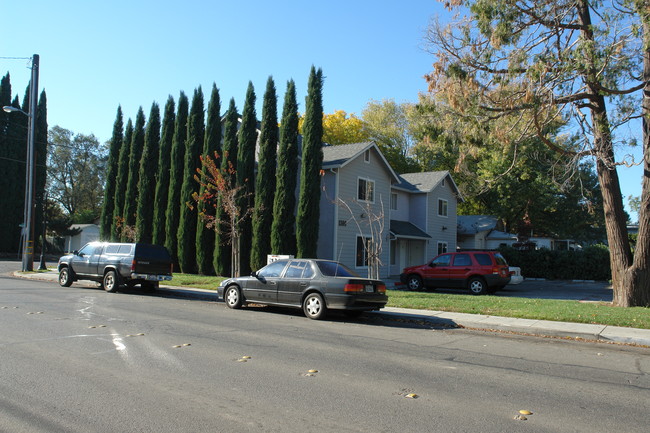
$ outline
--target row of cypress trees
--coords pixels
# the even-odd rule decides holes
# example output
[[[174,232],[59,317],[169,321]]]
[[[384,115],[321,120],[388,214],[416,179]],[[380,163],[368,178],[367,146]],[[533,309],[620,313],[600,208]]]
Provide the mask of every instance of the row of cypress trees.
[[[26,113],[29,113],[30,89],[29,83],[21,106],[18,96],[12,97],[10,74],[8,73],[0,79],[0,208],[2,212],[2,224],[0,224],[0,252],[18,252],[20,248],[21,231],[20,226],[24,219],[24,212],[28,125],[28,117],[19,113],[5,113],[1,107],[10,106],[21,109]],[[46,181],[47,137],[48,132],[47,115],[47,99],[44,89],[40,95],[36,109],[36,118],[34,144],[34,222],[33,229],[36,240],[42,231],[43,211],[43,204]]]
[[[243,221],[238,228],[240,233],[240,272],[245,274],[266,264],[267,254],[296,254],[300,257],[315,257],[318,237],[319,190],[322,159],[322,70],[312,67],[309,79],[305,118],[300,185],[297,216],[295,195],[298,171],[298,108],[295,84],[292,79],[287,84],[281,121],[278,127],[276,88],[272,76],[268,79],[264,96],[260,127],[257,173],[255,167],[258,122],[255,107],[256,97],[253,85],[249,82],[242,114],[238,114],[234,99],[230,100],[226,114],[222,117],[219,91],[214,83],[205,116],[202,87],[195,89],[190,106],[187,96],[181,91],[177,107],[172,96],[168,98],[161,121],[160,109],[154,101],[147,122],[140,107],[134,125],[130,118],[124,128],[122,109],[118,107],[110,144],[107,178],[100,226],[102,239],[117,241],[136,237],[138,241],[167,246],[181,272],[226,275],[230,272],[231,252],[225,232],[206,228],[201,213],[214,212],[218,222],[226,217],[220,202],[212,209],[194,201],[193,194],[202,193],[200,184],[195,178],[201,165],[201,156],[219,154],[221,171],[234,170],[235,185],[243,189],[238,205],[241,209],[253,208],[252,217]]]

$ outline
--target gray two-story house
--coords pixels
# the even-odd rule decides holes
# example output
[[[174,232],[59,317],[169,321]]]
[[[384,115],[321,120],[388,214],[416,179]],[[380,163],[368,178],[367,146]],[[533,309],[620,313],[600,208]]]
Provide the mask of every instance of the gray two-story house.
[[[318,257],[337,260],[356,270],[363,275],[367,272],[371,244],[379,251],[378,256],[381,263],[380,278],[399,274],[403,267],[423,263],[440,252],[453,251],[456,247],[456,207],[460,194],[448,171],[397,175],[385,158],[375,143],[367,142],[345,145],[327,146],[323,147],[322,183],[320,206]]]

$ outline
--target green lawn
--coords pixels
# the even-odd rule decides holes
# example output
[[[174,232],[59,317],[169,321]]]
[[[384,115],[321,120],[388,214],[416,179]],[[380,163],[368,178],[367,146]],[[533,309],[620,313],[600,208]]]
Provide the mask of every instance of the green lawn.
[[[388,290],[388,307],[407,308],[489,315],[520,318],[617,326],[650,329],[650,308],[619,308],[603,302],[587,302],[492,296],[480,296]],[[181,286],[215,290],[224,277],[205,276],[189,274],[174,273],[173,280],[163,284],[171,286]]]
[[[414,292],[388,290],[389,301],[387,306],[392,307],[454,312],[510,317],[568,322],[595,324],[650,329],[650,309],[641,307],[629,308],[615,307],[608,303],[602,302],[585,302],[562,300],[532,299],[525,298],[490,296],[477,296],[457,294],[449,294]]]

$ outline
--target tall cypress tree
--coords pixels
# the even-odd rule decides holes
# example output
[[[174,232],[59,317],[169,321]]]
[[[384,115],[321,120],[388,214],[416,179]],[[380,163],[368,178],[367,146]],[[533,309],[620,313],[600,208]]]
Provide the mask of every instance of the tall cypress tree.
[[[119,163],[119,159],[124,137],[123,115],[121,106],[118,106],[116,117],[113,128],[110,144],[104,193],[104,200],[102,208],[100,227],[100,238],[104,240],[110,240],[113,215],[115,208],[115,195]]]
[[[175,264],[178,264],[178,242],[177,233],[179,228],[181,187],[183,179],[185,152],[185,146],[187,135],[187,125],[189,105],[188,99],[184,92],[180,92],[178,106],[174,130],[174,135],[172,143],[169,190],[168,191],[168,203],[166,213],[166,236],[165,245],[174,260]]]
[[[267,260],[267,255],[271,253],[271,228],[273,220],[273,205],[276,181],[276,160],[278,140],[277,98],[275,85],[273,79],[269,76],[263,101],[262,118],[260,137],[260,145],[258,167],[255,185],[255,203],[252,221],[252,230],[253,236],[252,241],[250,265],[252,269],[258,269],[265,265]]]
[[[237,110],[234,99],[231,98],[228,111],[225,116],[224,128],[223,145],[221,156],[220,172],[230,181],[229,187],[233,187],[235,179],[231,179],[231,170],[236,170],[237,162],[237,151],[238,145],[237,138],[238,116]],[[231,274],[231,255],[232,249],[230,243],[229,234],[227,228],[224,224],[219,224],[219,229],[215,234],[215,248],[213,262],[216,274],[222,276],[226,276]],[[217,203],[215,219],[218,222],[228,218],[228,214],[224,211],[220,198]]]
[[[13,229],[10,233],[10,251],[18,251],[21,247],[21,232],[18,228],[24,221],[24,212],[26,181],[27,142],[28,132],[28,117],[20,114],[12,113],[9,117],[8,145],[10,161],[14,162],[13,167],[13,173],[15,182],[13,187],[9,192],[11,198],[10,201],[15,204],[15,208],[3,209],[3,220]],[[27,101],[21,108],[18,96],[15,96],[11,105],[16,108],[26,109],[29,110]]]
[[[322,92],[322,70],[312,66],[308,84],[308,94],[306,100],[306,109],[303,127],[303,140],[300,191],[296,224],[297,255],[304,258],[317,256],[317,247],[319,230],[320,204],[320,174],[323,159],[322,142],[323,127],[322,122],[323,113]]]
[[[180,203],[181,208],[178,235],[178,258],[181,272],[188,273],[196,273],[196,232],[198,215],[192,195],[198,191],[199,184],[195,181],[194,177],[197,173],[197,168],[201,166],[200,155],[202,150],[205,131],[204,116],[204,99],[200,85],[194,92],[187,129],[187,137],[184,169]]]
[[[214,230],[207,228],[205,220],[201,214],[206,213],[213,216],[215,215],[215,209],[212,205],[206,206],[202,203],[198,203],[198,216],[196,236],[197,262],[198,270],[199,274],[210,275],[214,275],[213,256],[214,252],[215,234]],[[214,158],[215,151],[219,155],[221,151],[221,126],[220,107],[221,105],[219,91],[215,84],[213,83],[210,101],[208,102],[207,118],[203,151],[203,157],[209,156],[210,158]],[[205,189],[201,185],[199,191],[199,196],[202,196]],[[202,177],[202,184],[204,180]]]
[[[168,199],[170,178],[171,156],[171,152],[174,132],[175,114],[175,103],[173,98],[170,94],[166,104],[162,124],[162,128],[158,161],[158,169],[155,196],[153,227],[153,238],[152,243],[156,245],[164,246],[166,242],[166,213],[168,205]]]
[[[132,136],[129,160],[128,178],[126,192],[123,216],[125,225],[134,227],[136,220],[137,205],[138,195],[137,191],[140,171],[140,164],[144,146],[145,124],[145,117],[141,106],[139,107]],[[125,241],[129,239],[123,235],[121,240]]]
[[[124,221],[123,217],[126,197],[126,192],[129,172],[129,158],[131,151],[131,143],[134,129],[132,121],[129,117],[126,125],[123,142],[122,146],[120,150],[116,185],[115,189],[113,218],[111,224],[111,241],[119,241],[121,237],[121,227]]]
[[[238,204],[242,218],[238,228],[240,239],[240,246],[239,265],[240,275],[247,275],[251,272],[250,261],[252,237],[252,224],[250,216],[246,217],[246,212],[252,207],[254,200],[255,153],[257,138],[257,123],[255,107],[256,97],[252,82],[249,82],[242,117],[242,121],[238,138],[239,144],[237,162],[237,186],[241,187]]]
[[[295,192],[297,182],[298,162],[298,127],[299,119],[295,85],[294,81],[290,80],[287,85],[284,102],[280,131],[280,143],[279,147],[276,174],[277,183],[273,207],[273,220],[271,238],[271,250],[273,254],[295,254],[296,245],[294,228],[295,222],[295,207],[296,203]]]
[[[24,176],[25,166],[13,158],[12,129],[11,131],[13,116],[1,110],[0,111],[0,174],[0,189],[3,193],[0,196],[0,209],[4,209],[3,216],[3,222],[0,226],[0,251],[6,252],[17,251],[13,242],[16,238],[16,234],[20,234],[19,223],[13,217],[16,209],[22,211],[22,201],[18,202],[19,198],[15,191],[18,187],[14,182],[14,180],[18,181],[21,168]],[[10,106],[12,103],[12,93],[9,72],[0,80],[0,107],[5,106]]]
[[[46,92],[43,90],[40,94],[36,112],[35,139],[35,177],[34,181],[35,213],[35,238],[38,239],[43,233],[45,194],[47,175],[47,168],[48,134],[47,111],[47,99]],[[43,243],[46,240],[42,239]]]
[[[154,208],[151,201],[155,202],[156,175],[155,175],[158,165],[161,121],[160,120],[160,110],[158,105],[155,101],[151,106],[150,115],[147,124],[145,134],[144,146],[139,169],[138,198],[137,207],[136,228],[139,235],[140,242],[147,243],[152,243],[153,237],[153,218]]]

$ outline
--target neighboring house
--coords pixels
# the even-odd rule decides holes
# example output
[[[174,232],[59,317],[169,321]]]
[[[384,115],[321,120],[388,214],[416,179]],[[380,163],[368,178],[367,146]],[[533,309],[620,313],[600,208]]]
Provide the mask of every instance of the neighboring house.
[[[497,218],[493,216],[481,215],[458,215],[458,249],[497,249],[504,246],[510,246],[516,248],[522,244],[517,235],[497,230],[498,222]],[[559,239],[543,236],[532,236],[526,239],[526,243],[534,244],[534,249],[540,249],[544,248],[552,250],[574,250],[582,248],[574,240],[566,239]]]
[[[99,226],[95,224],[76,224],[69,227],[72,229],[81,229],[80,233],[73,236],[65,236],[64,250],[67,252],[78,250],[87,243],[90,242],[99,240]]]
[[[377,146],[371,142],[323,147],[322,186],[320,206],[318,257],[338,260],[365,276],[368,265],[368,258],[364,247],[371,238],[381,243],[381,278],[399,274],[404,267],[423,263],[439,253],[456,250],[456,208],[460,193],[448,172],[413,173],[397,176]]]

